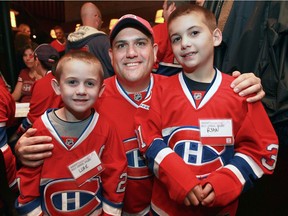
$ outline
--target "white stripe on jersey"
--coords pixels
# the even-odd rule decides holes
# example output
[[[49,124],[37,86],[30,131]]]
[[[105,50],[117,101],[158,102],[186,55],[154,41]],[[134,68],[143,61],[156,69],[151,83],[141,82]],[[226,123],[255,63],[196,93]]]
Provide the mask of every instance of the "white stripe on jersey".
[[[121,95],[133,106],[136,108],[138,108],[138,104],[136,103],[130,98],[128,94],[120,84],[115,76],[115,81],[117,89],[120,94]],[[151,92],[152,87],[153,89],[154,83],[154,78],[152,74],[151,73],[150,80],[150,81],[148,89],[146,93],[145,99],[143,100],[146,100],[149,96],[150,98]]]
[[[160,151],[159,151],[154,160],[154,162],[153,171],[157,178],[158,176],[159,178],[159,166],[164,158],[168,155],[174,152],[171,148],[167,147],[168,148],[165,148]]]
[[[210,84],[211,86],[201,101],[198,107],[196,107],[196,105],[191,93],[188,88],[184,80],[183,73],[179,73],[178,78],[183,91],[187,98],[190,102],[191,104],[196,110],[199,109],[204,106],[217,91],[219,88],[221,84],[222,80],[222,76],[221,72],[217,69],[216,68],[215,78],[213,82],[213,83]]]
[[[253,171],[255,175],[259,178],[265,173],[263,171],[258,165],[251,157],[241,153],[236,153],[235,156],[241,157],[243,159],[247,162]]]
[[[242,174],[238,169],[238,168],[233,165],[229,164],[226,166],[224,167],[232,171],[237,177],[243,186],[246,182],[245,179]]]
[[[71,150],[75,148],[85,140],[93,130],[98,121],[99,115],[96,111],[95,111],[92,118],[87,126],[75,143],[70,149]],[[61,138],[51,123],[48,117],[48,112],[46,111],[41,117],[42,120],[44,124],[47,129],[53,136],[64,148],[68,150],[67,147],[63,142]]]

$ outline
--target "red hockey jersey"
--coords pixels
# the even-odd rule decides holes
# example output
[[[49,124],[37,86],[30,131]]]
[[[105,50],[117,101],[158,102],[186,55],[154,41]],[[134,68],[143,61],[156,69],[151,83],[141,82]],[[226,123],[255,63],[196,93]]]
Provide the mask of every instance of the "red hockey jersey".
[[[254,181],[264,174],[271,174],[275,166],[278,149],[278,140],[273,128],[261,102],[247,103],[245,97],[241,97],[234,93],[230,87],[233,78],[227,75],[217,71],[214,80],[197,107],[194,98],[198,95],[192,95],[185,83],[182,72],[165,80],[153,90],[151,100],[143,103],[138,110],[136,116],[136,126],[138,130],[139,144],[140,149],[148,160],[149,166],[157,177],[155,179],[152,196],[152,209],[159,215],[216,215],[224,213],[235,214],[237,207],[237,199],[243,190],[250,188]],[[185,207],[183,201],[188,192],[200,182],[201,186],[209,183],[213,186],[216,197],[211,208],[199,207]],[[177,159],[181,158],[182,162]]]
[[[149,97],[155,84],[160,82],[160,80],[167,77],[156,75],[151,75],[150,86],[145,95],[135,93],[132,99],[117,81],[116,76],[104,80],[106,86],[105,90],[101,98],[97,100],[97,109],[100,114],[104,114],[110,118],[114,123],[119,135],[123,142],[128,163],[128,171],[127,169],[128,177],[125,195],[123,211],[130,214],[136,214],[143,215],[149,211],[151,199],[151,195],[153,180],[153,175],[149,171],[143,156],[139,153],[137,140],[134,128],[134,115],[141,101],[142,101]]]
[[[45,159],[44,163],[41,167],[33,168],[23,167],[18,171],[17,176],[20,192],[18,199],[18,203],[23,205],[18,205],[17,209],[20,215],[25,213],[27,214],[33,211],[33,215],[37,215],[43,211],[49,215],[88,215],[92,213],[95,215],[100,215],[103,207],[104,215],[120,215],[122,207],[127,177],[127,161],[125,155],[123,146],[118,135],[107,119],[95,112],[90,122],[73,146],[68,149],[63,140],[55,130],[48,117],[47,111],[40,118],[35,121],[33,127],[37,128],[37,135],[47,135],[52,137],[54,146],[52,157]]]
[[[15,174],[16,176],[16,163],[15,158],[10,147],[7,142],[7,137],[6,130],[13,122],[15,114],[15,102],[12,96],[5,86],[1,84],[0,85],[0,148],[2,152],[4,159],[6,170],[6,174],[8,183],[10,188],[14,188],[16,185]],[[2,204],[0,199],[0,207],[2,207]],[[1,183],[0,181],[0,184],[3,184],[3,182]]]

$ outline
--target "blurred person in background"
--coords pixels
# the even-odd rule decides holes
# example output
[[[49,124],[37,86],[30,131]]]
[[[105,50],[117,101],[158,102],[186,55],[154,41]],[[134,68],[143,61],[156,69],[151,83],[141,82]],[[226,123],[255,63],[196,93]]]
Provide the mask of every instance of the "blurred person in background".
[[[65,54],[66,46],[66,39],[64,31],[62,27],[60,26],[55,26],[54,29],[56,37],[56,39],[51,42],[50,45],[54,48],[56,49],[60,56],[61,57]]]
[[[97,57],[100,61],[102,65],[104,72],[104,78],[110,77],[110,76],[114,75],[114,71],[112,67],[110,58],[108,52],[110,45],[109,39],[107,34],[103,31],[99,31],[103,22],[101,13],[97,6],[91,2],[87,2],[82,5],[81,10],[81,19],[83,25],[78,28],[75,32],[69,34],[67,40],[67,51],[74,50],[82,50],[90,52]]]
[[[19,74],[17,83],[12,94],[13,97],[16,102],[30,102],[31,97],[32,93],[32,88],[36,80],[42,78],[42,75],[39,75],[35,69],[35,63],[34,54],[33,56],[34,49],[31,45],[27,45],[23,52],[23,60],[26,66],[26,68],[22,69]]]

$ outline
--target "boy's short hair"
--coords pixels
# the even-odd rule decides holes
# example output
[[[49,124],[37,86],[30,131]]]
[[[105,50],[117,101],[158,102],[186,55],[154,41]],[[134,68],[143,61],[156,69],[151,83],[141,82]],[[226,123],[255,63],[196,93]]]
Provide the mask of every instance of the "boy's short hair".
[[[88,64],[94,64],[97,68],[98,69],[94,71],[99,74],[100,79],[101,83],[102,84],[104,80],[104,73],[103,68],[100,61],[92,54],[86,51],[76,50],[75,51],[71,51],[65,54],[59,61],[56,68],[54,75],[59,82],[61,75],[62,74],[64,65],[71,60],[77,60],[82,61]]]
[[[217,23],[215,15],[209,10],[201,6],[199,6],[195,4],[191,4],[187,5],[187,4],[176,8],[171,14],[168,19],[167,25],[169,26],[172,21],[178,17],[192,13],[196,13],[201,14],[203,18],[203,22],[207,25],[210,30],[210,31],[214,31],[217,27]]]
[[[191,4],[195,4],[196,2],[196,0],[167,0],[167,7],[168,7],[174,3],[176,7],[176,8],[181,6],[184,5]]]

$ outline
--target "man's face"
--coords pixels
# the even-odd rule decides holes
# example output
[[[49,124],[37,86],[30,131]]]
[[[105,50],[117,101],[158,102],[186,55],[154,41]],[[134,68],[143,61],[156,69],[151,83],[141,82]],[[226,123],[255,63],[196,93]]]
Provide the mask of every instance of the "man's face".
[[[55,34],[57,39],[61,41],[61,39],[62,41],[64,37],[64,33],[62,29],[55,29]]]
[[[148,86],[150,79],[150,75],[153,65],[156,60],[156,56],[158,48],[157,44],[152,44],[151,39],[140,31],[134,28],[129,27],[121,30],[116,36],[113,41],[112,46],[109,52],[112,62],[114,70],[120,83],[124,86],[136,86],[140,89]],[[136,89],[130,89],[130,91],[134,91]]]

